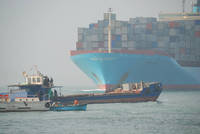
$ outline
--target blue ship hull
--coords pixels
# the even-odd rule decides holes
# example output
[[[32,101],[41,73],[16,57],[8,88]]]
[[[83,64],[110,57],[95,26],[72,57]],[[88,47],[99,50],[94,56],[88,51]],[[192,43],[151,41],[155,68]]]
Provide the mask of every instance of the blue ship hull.
[[[65,104],[70,105],[68,104],[73,104],[74,100],[79,100],[77,101],[81,104],[89,104],[106,103],[122,103],[141,102],[152,101],[156,101],[160,94],[162,90],[162,86],[159,84],[153,84],[149,86],[151,87],[143,88],[143,90],[139,92],[127,91],[129,92],[113,92],[105,93],[91,94],[87,94],[71,95],[58,97],[56,101],[62,103],[60,104]]]
[[[115,53],[85,53],[83,54],[79,54],[71,56],[72,61],[89,77],[101,88],[107,89],[123,81],[124,82],[139,82],[142,80],[146,82],[154,81],[158,81],[162,83],[165,88],[179,88],[183,89],[184,88],[189,89],[196,88],[194,89],[200,88],[200,81],[191,75],[190,72],[181,67],[175,60],[167,56],[161,55],[153,55],[137,54]]]

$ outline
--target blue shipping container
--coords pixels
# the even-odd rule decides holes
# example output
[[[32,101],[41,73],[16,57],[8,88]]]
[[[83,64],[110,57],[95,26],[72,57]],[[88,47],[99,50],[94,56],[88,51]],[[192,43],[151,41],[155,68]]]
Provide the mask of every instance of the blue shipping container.
[[[112,48],[115,48],[116,46],[116,41],[114,40],[112,40]]]
[[[195,20],[195,24],[198,25],[200,25],[200,20]]]
[[[152,46],[153,48],[157,48],[158,47],[158,43],[156,42],[152,42]]]
[[[10,93],[10,97],[11,101],[14,101],[16,97],[27,97],[27,92],[19,92],[11,94]]]
[[[121,48],[121,41],[112,40],[112,48]]]
[[[175,36],[170,36],[170,42],[174,42],[179,41],[179,37]]]
[[[115,40],[117,41],[121,41],[121,35],[115,35]]]
[[[147,28],[146,33],[147,34],[152,34],[152,30],[148,30]]]
[[[196,6],[194,6],[193,9],[193,13],[197,13],[200,12],[200,7]]]
[[[10,93],[6,92],[1,92],[0,95],[8,95]]]
[[[93,29],[94,28],[94,24],[89,24],[89,29]]]
[[[182,27],[177,28],[179,29],[180,34],[184,34],[185,30],[185,29],[186,28]]]
[[[109,23],[109,21],[108,20],[104,20],[104,27],[107,27]]]

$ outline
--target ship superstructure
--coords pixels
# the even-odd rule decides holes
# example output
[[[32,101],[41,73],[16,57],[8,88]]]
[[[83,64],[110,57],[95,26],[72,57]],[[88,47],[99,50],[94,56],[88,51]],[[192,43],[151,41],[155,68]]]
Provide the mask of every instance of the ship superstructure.
[[[53,83],[53,79],[52,78],[50,79],[46,76],[43,75],[38,71],[36,65],[35,67],[36,73],[29,75],[25,72],[23,72],[23,75],[25,79],[25,82],[21,84],[11,85],[8,86],[9,90],[9,92],[7,93],[0,93],[0,112],[12,112],[37,111],[48,111],[50,106],[50,101],[53,101],[57,94],[56,95],[54,91],[54,95],[53,97],[53,93],[50,89],[55,88]]]
[[[25,72],[23,72],[23,75],[25,79],[25,82],[20,84],[12,85],[10,85],[8,86],[10,91],[11,97],[13,92],[26,92],[27,96],[36,96],[38,97],[40,101],[47,100],[51,99],[50,98],[49,93],[54,86],[53,81],[53,79],[48,77],[49,76],[45,76],[39,71],[38,70],[36,66],[31,75],[30,73],[30,75]]]

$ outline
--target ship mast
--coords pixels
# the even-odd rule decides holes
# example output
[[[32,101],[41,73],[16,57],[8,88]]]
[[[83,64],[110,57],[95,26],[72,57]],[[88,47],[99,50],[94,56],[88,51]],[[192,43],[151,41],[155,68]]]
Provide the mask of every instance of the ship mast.
[[[183,11],[181,12],[185,13],[185,4],[186,0],[182,0],[182,9]]]
[[[112,42],[111,35],[111,20],[112,10],[110,7],[108,11],[109,18],[108,31],[108,53],[111,53],[111,46]]]

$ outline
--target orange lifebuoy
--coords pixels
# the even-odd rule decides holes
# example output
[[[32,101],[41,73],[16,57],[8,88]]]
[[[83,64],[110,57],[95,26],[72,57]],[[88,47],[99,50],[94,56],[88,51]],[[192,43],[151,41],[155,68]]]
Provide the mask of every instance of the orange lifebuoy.
[[[79,104],[78,100],[74,100],[74,105],[78,105]]]

